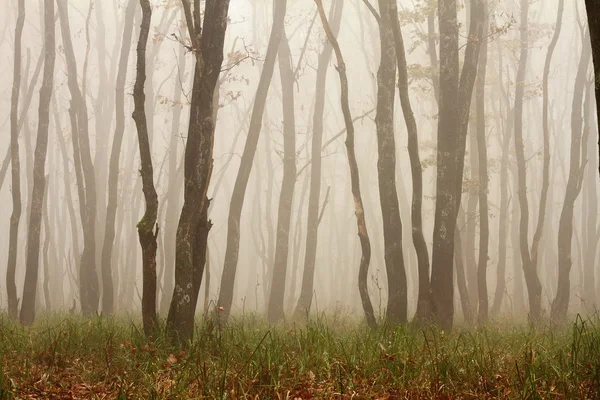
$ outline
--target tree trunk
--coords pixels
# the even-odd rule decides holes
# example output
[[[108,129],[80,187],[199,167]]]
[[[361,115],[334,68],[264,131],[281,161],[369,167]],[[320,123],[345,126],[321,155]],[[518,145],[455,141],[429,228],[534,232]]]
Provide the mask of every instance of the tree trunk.
[[[347,154],[350,168],[351,186],[355,208],[355,214],[357,218],[358,234],[360,241],[362,251],[359,271],[358,283],[359,291],[368,326],[374,329],[377,325],[374,312],[368,291],[367,283],[368,271],[371,255],[371,247],[366,224],[365,213],[360,189],[359,174],[354,145],[354,124],[350,113],[349,102],[349,97],[348,80],[346,72],[346,68],[338,42],[328,22],[323,7],[322,0],[315,0],[318,10],[326,35],[334,50],[338,64],[337,69],[339,74],[341,87],[341,104],[347,135],[345,144],[347,149]]]
[[[600,121],[600,7],[597,0],[585,0],[587,12],[590,35],[592,50],[595,75],[595,89],[597,116]],[[599,136],[598,144],[600,149],[600,138]],[[600,174],[600,163],[598,166]],[[594,134],[599,134],[598,132],[594,132]]]
[[[10,227],[6,282],[9,315],[16,319],[18,315],[18,302],[15,279],[17,259],[18,237],[18,231],[22,207],[20,175],[18,114],[19,101],[21,84],[22,44],[22,35],[25,18],[25,4],[24,0],[19,0],[18,5],[18,14],[15,32],[14,65],[12,92],[11,93],[10,130],[11,128],[10,149],[12,196],[13,208],[10,220]]]
[[[40,92],[38,126],[35,153],[32,194],[31,199],[31,212],[27,236],[27,247],[26,266],[22,305],[20,312],[20,322],[28,326],[33,322],[35,315],[35,305],[38,276],[40,245],[40,232],[42,217],[44,194],[46,182],[45,175],[45,165],[48,141],[49,121],[49,110],[53,89],[53,80],[55,60],[55,35],[54,0],[44,0],[44,32],[45,36],[44,43],[44,65],[43,80]]]
[[[226,321],[231,311],[236,273],[239,256],[240,232],[240,219],[247,186],[261,130],[265,106],[280,43],[284,30],[284,21],[287,5],[287,0],[276,0],[272,27],[264,66],[260,78],[254,102],[249,131],[242,155],[241,160],[232,195],[228,219],[227,242],[218,305],[223,308],[219,315],[222,322]]]
[[[81,259],[80,276],[80,297],[82,312],[87,315],[96,312],[99,304],[99,289],[95,255],[96,251],[95,229],[96,215],[96,187],[94,171],[90,149],[88,126],[88,113],[84,95],[80,89],[77,79],[77,66],[71,38],[67,0],[57,0],[63,45],[66,60],[68,84],[71,95],[71,105],[69,111],[71,119],[76,169],[80,169],[80,175],[78,181],[82,222],[84,237],[84,247]]]
[[[207,194],[213,167],[213,152],[215,127],[213,98],[223,59],[223,49],[230,0],[217,1],[209,0],[206,4],[204,15],[204,28],[200,28],[200,1],[194,1],[194,14],[191,13],[189,0],[183,0],[187,25],[192,41],[196,61],[187,142],[185,152],[185,174],[184,202],[181,213],[176,238],[175,286],[167,320],[167,327],[172,340],[187,342],[193,338],[194,318],[206,255],[207,237],[212,224],[208,219],[209,202]]]
[[[300,296],[295,311],[295,318],[307,316],[310,311],[313,296],[315,264],[318,238],[318,218],[320,201],[321,181],[322,159],[321,155],[322,147],[326,84],[328,71],[333,49],[330,43],[326,42],[319,56],[318,61],[315,94],[315,101],[312,125],[311,160],[310,188],[307,220],[306,247],[302,282]],[[340,29],[343,5],[343,1],[333,1],[330,14],[332,34],[337,37]]]
[[[384,240],[384,256],[387,274],[388,290],[388,299],[386,319],[393,324],[402,324],[407,322],[407,283],[402,244],[402,226],[395,180],[396,172],[396,149],[394,133],[394,111],[396,64],[396,57],[394,37],[392,27],[393,23],[397,18],[397,14],[392,15],[391,0],[379,0],[379,7],[380,15],[379,26],[381,50],[380,64],[377,76],[377,112],[375,120],[377,130],[378,158],[377,166],[378,174],[380,202],[382,212]]]
[[[296,177],[296,132],[294,90],[294,73],[292,65],[292,58],[287,37],[284,29],[278,54],[279,66],[282,89],[283,117],[283,173],[278,212],[276,244],[271,291],[268,307],[267,317],[270,322],[276,322],[284,318],[284,302],[288,262],[290,225]]]
[[[103,289],[102,302],[102,313],[111,314],[114,308],[114,294],[111,259],[115,236],[115,222],[117,206],[117,198],[119,171],[119,164],[121,153],[121,148],[125,126],[125,88],[133,27],[133,21],[137,4],[137,0],[129,0],[125,13],[125,19],[119,63],[116,82],[115,100],[116,123],[110,159],[108,182],[108,195],[103,245],[101,259],[101,268]]]
[[[558,283],[556,295],[551,307],[551,319],[558,322],[566,321],[570,297],[570,273],[572,265],[572,257],[571,253],[573,232],[573,222],[574,204],[581,190],[584,175],[585,159],[581,156],[586,154],[585,148],[589,127],[589,91],[586,91],[586,84],[591,55],[590,49],[587,45],[587,36],[584,43],[574,86],[571,119],[571,135],[570,166],[564,202],[559,222],[558,237]],[[585,95],[585,107],[581,107]],[[585,128],[582,127],[585,119]]]

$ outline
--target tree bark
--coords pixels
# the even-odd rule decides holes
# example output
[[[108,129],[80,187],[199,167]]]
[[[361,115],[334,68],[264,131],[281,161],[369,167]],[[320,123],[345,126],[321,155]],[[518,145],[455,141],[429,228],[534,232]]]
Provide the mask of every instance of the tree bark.
[[[196,61],[187,141],[185,152],[185,171],[184,202],[181,213],[176,237],[175,286],[167,320],[168,332],[172,340],[187,342],[193,338],[194,318],[206,255],[208,233],[212,225],[208,218],[209,201],[207,197],[207,192],[213,168],[213,152],[215,127],[213,98],[223,59],[223,48],[230,0],[207,0],[204,15],[204,28],[200,27],[200,1],[195,1],[194,14],[191,13],[189,0],[182,0]]]
[[[374,329],[377,325],[374,312],[368,291],[367,283],[368,271],[371,255],[371,246],[366,224],[365,214],[360,187],[359,174],[354,145],[354,125],[350,111],[349,104],[349,97],[348,80],[346,72],[346,66],[337,40],[328,22],[323,7],[322,0],[315,0],[318,10],[326,35],[334,50],[338,64],[336,68],[339,74],[341,87],[341,104],[347,135],[345,142],[349,164],[351,181],[351,187],[355,208],[355,213],[357,220],[358,234],[361,246],[361,257],[359,269],[358,286],[363,308],[365,313],[367,325]]]
[[[228,219],[227,242],[218,305],[224,309],[219,313],[222,323],[226,321],[231,311],[236,273],[239,256],[240,230],[240,219],[247,186],[260,135],[266,102],[280,43],[284,29],[284,21],[287,5],[287,0],[276,0],[274,7],[274,17],[264,65],[260,78],[254,102],[250,125],[231,199]]]
[[[27,247],[26,266],[22,305],[20,312],[20,322],[28,326],[34,321],[37,283],[38,279],[40,244],[40,232],[42,217],[44,194],[46,182],[45,175],[45,166],[48,142],[49,120],[49,110],[53,88],[53,78],[56,53],[55,46],[54,0],[44,0],[44,65],[43,80],[40,92],[38,126],[35,153],[32,196],[31,201],[31,211],[27,239]]]
[[[312,124],[311,161],[310,187],[307,222],[306,241],[306,248],[304,262],[303,276],[300,295],[295,311],[295,318],[307,316],[310,310],[313,296],[315,263],[318,239],[318,218],[320,201],[322,160],[321,156],[324,127],[325,92],[328,70],[333,51],[332,43],[326,42],[319,56],[318,61],[315,94],[315,101]],[[332,34],[338,36],[343,8],[343,1],[333,1],[330,15]]]
[[[282,89],[283,117],[283,175],[279,203],[277,225],[276,244],[271,291],[268,307],[267,317],[270,322],[276,322],[284,318],[284,302],[288,262],[290,225],[296,177],[296,132],[294,90],[294,73],[292,65],[292,56],[284,29],[278,54],[279,67]]]
[[[18,14],[15,32],[14,65],[13,76],[13,82],[11,96],[10,127],[10,148],[12,195],[13,208],[10,220],[9,245],[7,266],[6,283],[9,315],[16,319],[18,315],[18,302],[15,279],[17,260],[18,236],[18,231],[22,207],[20,175],[19,144],[18,111],[21,83],[22,45],[22,36],[25,18],[25,4],[24,0],[19,0],[18,5]]]
[[[587,12],[591,43],[595,75],[595,95],[597,100],[596,102],[597,116],[600,121],[600,6],[597,0],[585,0]],[[600,150],[600,134],[599,136],[598,145]],[[600,174],[600,163],[598,166]],[[599,134],[597,131],[595,134]]]

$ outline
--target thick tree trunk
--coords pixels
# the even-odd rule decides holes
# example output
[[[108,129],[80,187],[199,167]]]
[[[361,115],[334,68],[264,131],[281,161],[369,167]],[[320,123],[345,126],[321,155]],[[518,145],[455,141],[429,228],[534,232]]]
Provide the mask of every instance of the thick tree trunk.
[[[271,291],[268,307],[267,317],[270,322],[276,322],[284,318],[284,302],[288,262],[290,225],[296,177],[296,132],[294,90],[294,73],[292,65],[292,58],[287,37],[284,29],[278,54],[279,66],[282,89],[283,117],[283,175],[279,203],[277,225],[276,244]]]
[[[587,12],[590,35],[592,50],[595,75],[595,90],[597,115],[599,121],[600,119],[600,4],[598,4],[598,0],[585,0]],[[598,144],[600,150],[600,136],[599,134]],[[598,166],[600,174],[600,163]],[[598,135],[598,132],[594,132],[595,135]]]
[[[184,199],[176,237],[175,286],[167,320],[167,328],[172,339],[185,342],[193,338],[194,318],[206,254],[208,232],[212,225],[208,218],[209,201],[207,197],[207,192],[213,168],[213,152],[215,125],[214,114],[214,93],[218,80],[223,59],[223,49],[229,6],[229,0],[218,1],[210,0],[206,3],[203,30],[200,26],[200,1],[194,1],[194,13],[191,12],[189,0],[183,0],[187,25],[192,41],[196,62],[187,142],[185,152],[185,176]]]
[[[322,159],[321,157],[322,147],[326,84],[329,65],[333,51],[331,44],[326,42],[319,56],[318,61],[315,94],[315,103],[312,123],[311,162],[310,187],[307,222],[306,241],[306,250],[304,260],[303,276],[300,295],[295,311],[295,318],[307,316],[310,310],[313,296],[315,263],[318,239],[318,219],[320,200]],[[340,29],[343,6],[343,1],[336,0],[332,4],[332,10],[330,14],[332,34],[337,37]]]
[[[591,55],[590,48],[586,45],[587,36],[584,40],[584,44],[574,86],[571,116],[571,136],[570,165],[564,202],[559,222],[558,237],[558,283],[556,295],[551,307],[551,319],[558,322],[566,321],[570,297],[570,273],[572,265],[572,257],[571,253],[573,232],[573,224],[574,204],[580,192],[584,176],[584,170],[586,159],[582,160],[582,155],[586,154],[585,148],[589,127],[589,91],[586,91],[586,84]],[[585,109],[581,106],[585,95]],[[587,125],[583,128],[583,121]]]
[[[284,21],[287,5],[287,0],[276,0],[272,27],[264,66],[260,78],[254,102],[249,131],[243,152],[231,199],[228,220],[227,240],[223,271],[221,281],[218,305],[223,308],[219,315],[222,322],[226,321],[231,311],[236,273],[239,256],[240,232],[241,228],[240,224],[241,214],[248,182],[260,135],[266,102],[280,43],[284,30]]]
[[[38,129],[36,142],[31,203],[31,210],[27,238],[27,247],[26,266],[22,305],[20,312],[20,322],[28,326],[33,322],[35,315],[35,306],[39,264],[40,242],[40,234],[45,186],[46,182],[45,175],[45,165],[48,141],[49,121],[49,110],[53,89],[53,82],[55,59],[56,55],[55,46],[54,0],[44,0],[44,67],[43,80],[40,92],[38,125]]]
[[[119,63],[116,82],[115,101],[116,125],[111,152],[108,177],[108,195],[103,245],[101,259],[101,268],[103,289],[102,293],[102,313],[111,314],[114,308],[114,293],[112,273],[112,254],[115,236],[115,222],[117,207],[117,197],[120,159],[123,136],[125,128],[125,86],[127,74],[129,54],[130,52],[134,18],[137,4],[137,0],[129,0],[125,13],[125,19]]]
[[[360,189],[359,174],[354,145],[354,124],[351,115],[349,105],[349,97],[348,80],[346,72],[346,67],[337,39],[333,33],[326,16],[323,7],[322,0],[315,0],[318,10],[326,35],[334,50],[338,64],[336,68],[339,74],[341,87],[341,104],[347,135],[345,144],[347,149],[347,154],[350,168],[351,186],[355,208],[355,214],[357,218],[358,234],[361,246],[361,257],[359,269],[358,285],[360,295],[368,326],[374,329],[377,325],[374,312],[368,291],[367,283],[368,271],[371,255],[371,247],[366,224],[365,213]]]
[[[460,205],[467,129],[471,98],[476,76],[479,51],[483,28],[483,0],[471,0],[471,14],[468,41],[465,52],[465,60],[459,83],[458,30],[457,5],[455,0],[439,0],[438,5],[440,32],[440,96],[438,130],[436,202],[433,242],[431,282],[431,292],[434,315],[436,320],[443,329],[452,329],[454,312],[453,297],[454,290],[453,281],[454,235],[458,210]]]
[[[407,283],[402,244],[402,228],[396,184],[396,149],[394,133],[394,110],[396,67],[396,57],[394,37],[392,25],[397,18],[397,14],[392,15],[391,0],[379,0],[379,6],[380,16],[379,25],[381,52],[380,64],[377,76],[377,112],[375,120],[377,130],[378,158],[377,164],[380,202],[382,214],[384,241],[384,255],[387,275],[388,289],[388,299],[386,319],[393,324],[407,323]]]
[[[9,244],[7,265],[6,282],[9,315],[16,319],[18,315],[18,302],[15,279],[17,260],[18,236],[18,231],[22,207],[20,175],[18,114],[20,92],[21,84],[22,44],[22,35],[25,18],[25,4],[24,0],[19,0],[18,5],[18,14],[15,32],[14,65],[11,98],[10,125],[10,148],[12,195],[13,208],[10,220]]]
[[[84,236],[84,247],[81,259],[80,276],[80,297],[82,312],[87,315],[96,312],[99,304],[99,288],[96,267],[96,242],[95,238],[96,208],[96,190],[95,175],[90,148],[88,125],[88,113],[84,95],[80,89],[77,79],[77,66],[71,38],[69,23],[68,6],[66,0],[57,0],[63,45],[67,66],[67,72],[68,84],[71,95],[71,105],[69,111],[71,119],[76,168],[79,172],[78,186],[79,190],[82,224]]]
[[[137,70],[133,93],[134,105],[133,118],[137,127],[141,166],[140,172],[142,179],[142,185],[146,206],[144,215],[137,226],[142,253],[143,267],[142,313],[144,332],[148,337],[156,327],[157,320],[156,309],[156,261],[158,226],[156,222],[158,210],[158,199],[154,184],[152,160],[145,109],[145,99],[144,87],[146,80],[146,48],[149,32],[152,12],[149,0],[140,0],[140,5],[142,9],[142,20],[140,34],[137,46],[137,59],[136,66]]]

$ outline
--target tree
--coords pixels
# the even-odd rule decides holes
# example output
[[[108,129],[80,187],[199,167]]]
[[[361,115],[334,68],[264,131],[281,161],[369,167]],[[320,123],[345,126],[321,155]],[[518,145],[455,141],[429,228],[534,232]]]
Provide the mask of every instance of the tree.
[[[102,309],[103,313],[112,314],[114,306],[114,294],[112,272],[112,253],[115,236],[115,223],[117,207],[117,195],[121,149],[125,125],[125,87],[133,27],[133,21],[137,4],[137,0],[129,0],[125,13],[124,25],[115,92],[115,102],[116,124],[110,158],[108,182],[108,195],[104,239],[101,258],[102,284],[103,282]]]
[[[57,0],[61,28],[61,32],[67,67],[67,78],[71,99],[69,111],[73,141],[73,147],[83,233],[84,239],[84,246],[80,264],[80,294],[81,308],[84,314],[90,314],[97,311],[99,300],[99,291],[98,278],[96,270],[96,242],[95,238],[96,208],[96,188],[94,168],[91,154],[88,127],[88,112],[86,102],[78,83],[77,65],[70,32],[67,0]],[[85,85],[85,75],[81,85]]]
[[[22,36],[25,18],[25,5],[24,0],[19,0],[18,5],[18,14],[15,32],[14,65],[12,93],[11,91],[10,134],[10,152],[12,187],[12,196],[13,208],[10,221],[9,245],[7,266],[6,283],[8,302],[9,315],[13,318],[18,317],[18,303],[15,280],[15,276],[17,261],[18,230],[20,221],[22,204],[21,195],[19,147],[18,109],[21,83],[22,45]]]
[[[247,186],[261,131],[264,111],[278,51],[284,30],[284,19],[286,14],[287,0],[275,0],[273,21],[265,61],[254,100],[250,125],[231,199],[228,219],[227,240],[223,271],[221,281],[218,305],[224,309],[219,314],[222,321],[226,321],[231,311],[233,300],[235,278],[239,256],[240,231],[241,229],[240,222]]]
[[[351,183],[351,187],[357,220],[358,234],[361,246],[361,257],[359,269],[358,286],[362,304],[365,314],[368,326],[374,329],[377,325],[374,312],[369,295],[367,285],[368,272],[371,255],[371,247],[365,219],[365,212],[361,195],[358,166],[356,158],[354,143],[354,123],[350,112],[349,103],[349,99],[348,78],[346,72],[346,65],[343,58],[339,44],[327,20],[323,6],[322,0],[315,0],[318,10],[326,35],[334,50],[338,65],[336,67],[339,75],[341,87],[341,104],[347,136],[345,142],[350,171]]]
[[[33,177],[33,187],[31,197],[31,210],[27,238],[27,247],[26,266],[22,305],[20,312],[20,322],[29,326],[34,320],[37,283],[38,279],[40,244],[40,234],[45,186],[46,185],[45,166],[48,142],[49,122],[49,109],[52,97],[54,68],[56,55],[55,48],[55,33],[54,0],[44,0],[44,68],[42,85],[40,91],[38,126],[35,153]]]
[[[440,31],[440,97],[439,106],[436,189],[435,216],[433,239],[431,282],[431,292],[434,317],[443,329],[452,329],[454,311],[453,300],[453,280],[454,234],[461,197],[467,130],[471,98],[475,81],[483,28],[483,0],[471,0],[471,10],[468,40],[463,67],[459,77],[458,36],[457,5],[455,0],[438,0],[438,12]]]
[[[600,6],[597,0],[587,0],[585,1],[587,12],[592,51],[595,75],[595,88],[597,116],[599,121],[600,119],[600,94]],[[600,137],[598,142],[600,150]],[[600,163],[598,167],[600,172]]]
[[[223,49],[228,20],[229,0],[208,0],[205,7],[203,28],[201,29],[200,0],[195,0],[193,12],[189,0],[182,0],[186,23],[189,33],[196,62],[194,73],[188,134],[184,158],[184,200],[176,236],[175,275],[175,286],[168,314],[167,325],[168,332],[173,340],[186,342],[193,338],[194,317],[207,251],[207,237],[212,224],[208,219],[209,200],[206,195],[212,174],[214,135],[216,121],[214,117],[214,94],[220,73],[223,57]]]
[[[149,336],[155,328],[157,320],[156,309],[156,261],[158,226],[156,222],[158,210],[158,199],[154,184],[152,159],[145,110],[145,101],[144,86],[146,79],[146,48],[149,32],[152,12],[149,0],[140,0],[140,5],[142,9],[142,20],[137,49],[136,77],[133,94],[134,102],[133,118],[137,128],[140,153],[142,185],[146,206],[145,214],[137,225],[140,244],[142,249],[143,269],[142,313],[144,332]]]

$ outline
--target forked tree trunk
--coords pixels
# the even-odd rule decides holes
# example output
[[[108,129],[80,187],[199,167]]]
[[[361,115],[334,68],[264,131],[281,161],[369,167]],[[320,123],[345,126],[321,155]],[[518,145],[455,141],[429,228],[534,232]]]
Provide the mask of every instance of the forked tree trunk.
[[[571,253],[573,232],[573,224],[574,204],[581,190],[584,174],[586,148],[589,125],[589,91],[586,91],[586,84],[591,55],[586,35],[574,86],[571,119],[571,141],[569,173],[563,206],[559,221],[558,238],[558,285],[556,295],[551,307],[551,319],[558,322],[566,321],[570,297],[570,273],[572,265],[572,257]],[[585,109],[581,106],[585,95]],[[583,128],[583,121],[587,125]]]
[[[296,131],[294,93],[294,73],[292,65],[292,58],[287,37],[284,29],[278,54],[279,66],[282,89],[283,117],[283,176],[278,209],[276,243],[271,291],[269,299],[267,317],[269,321],[276,322],[284,318],[284,301],[288,263],[290,227],[293,200],[296,178]]]
[[[402,228],[396,183],[396,149],[394,133],[394,110],[396,67],[396,57],[394,36],[392,26],[398,15],[392,13],[391,0],[379,0],[379,9],[380,15],[379,26],[381,50],[380,64],[377,76],[377,114],[375,120],[377,130],[378,158],[377,166],[378,174],[380,203],[382,212],[384,241],[384,256],[387,274],[388,290],[388,298],[386,319],[393,324],[402,324],[407,322],[407,283],[402,244]]]
[[[140,5],[142,9],[142,23],[137,48],[136,77],[133,94],[134,104],[133,118],[137,127],[141,166],[140,172],[142,180],[142,185],[146,206],[144,215],[137,226],[142,253],[143,267],[142,315],[144,331],[148,337],[156,327],[157,320],[156,309],[156,260],[158,227],[157,223],[158,199],[153,180],[153,169],[151,153],[145,109],[145,99],[144,87],[146,80],[146,48],[149,32],[152,12],[149,0],[140,0]]]
[[[196,60],[188,134],[185,152],[185,174],[184,200],[176,236],[175,286],[167,320],[168,333],[174,341],[188,342],[193,338],[194,318],[206,256],[208,234],[212,224],[208,219],[209,202],[207,194],[213,167],[213,153],[215,126],[214,113],[214,92],[217,85],[223,59],[223,50],[229,6],[229,0],[216,1],[212,0],[207,1],[204,14],[204,25],[201,30],[200,0],[195,0],[193,15],[191,10],[189,0],[182,0],[188,28]]]
[[[88,113],[84,96],[78,84],[77,65],[71,38],[69,23],[68,5],[66,0],[57,0],[58,9],[61,23],[61,32],[67,67],[68,84],[71,95],[71,103],[69,111],[71,122],[73,140],[75,164],[76,171],[84,241],[84,247],[80,265],[80,293],[81,309],[84,314],[90,314],[97,311],[99,300],[99,288],[96,267],[95,248],[96,244],[95,235],[96,209],[96,187],[94,171],[90,149],[88,126]]]
[[[40,244],[40,234],[45,186],[46,185],[45,168],[48,140],[49,122],[49,111],[53,89],[53,81],[56,52],[55,51],[55,33],[54,0],[44,0],[44,68],[42,85],[40,91],[38,126],[35,153],[32,196],[31,201],[31,212],[27,236],[27,247],[26,266],[22,305],[20,312],[20,322],[28,326],[34,321],[37,283],[38,279]]]
[[[125,128],[125,87],[133,27],[133,21],[138,0],[129,0],[125,13],[125,19],[119,63],[116,82],[115,101],[116,124],[110,158],[108,182],[108,193],[104,239],[101,258],[101,268],[103,289],[102,302],[102,313],[111,314],[114,308],[114,293],[112,273],[112,254],[115,236],[115,223],[117,207],[117,197],[120,159],[123,136]]]
[[[13,208],[10,220],[9,244],[7,265],[6,282],[9,315],[16,319],[18,315],[18,302],[15,279],[17,260],[18,238],[18,231],[22,207],[20,175],[18,114],[20,92],[21,84],[22,44],[22,35],[25,18],[25,4],[24,0],[19,0],[18,5],[18,14],[15,32],[14,62],[13,83],[11,95],[10,128],[10,148],[12,195]]]
[[[337,61],[337,69],[339,74],[341,87],[341,104],[347,135],[345,142],[349,164],[351,181],[351,187],[355,208],[355,214],[357,218],[358,234],[361,246],[361,257],[359,269],[358,287],[368,327],[375,328],[377,325],[375,315],[369,295],[367,285],[368,271],[371,255],[371,246],[366,224],[365,213],[360,189],[359,174],[354,145],[354,125],[350,111],[349,102],[349,97],[348,80],[346,72],[346,66],[338,43],[327,20],[323,7],[322,0],[315,0],[318,10],[326,35],[334,50]]]
[[[302,282],[300,296],[295,311],[295,319],[308,315],[312,303],[314,283],[314,276],[318,238],[318,219],[320,199],[322,162],[321,153],[323,134],[323,126],[325,103],[325,95],[327,76],[329,65],[333,51],[331,44],[326,42],[319,56],[318,61],[315,94],[315,101],[312,125],[312,133],[311,152],[312,158],[310,180],[310,187],[307,222],[306,241],[306,247]],[[333,1],[332,6],[331,28],[333,36],[337,36],[340,28],[343,5],[343,1]]]
[[[264,65],[259,81],[254,103],[250,125],[231,199],[228,220],[227,241],[218,305],[223,308],[219,315],[222,322],[226,321],[231,311],[236,273],[239,256],[240,234],[240,220],[248,182],[254,159],[262,126],[262,121],[269,89],[280,43],[284,30],[284,22],[287,4],[287,0],[275,0],[273,22]]]

